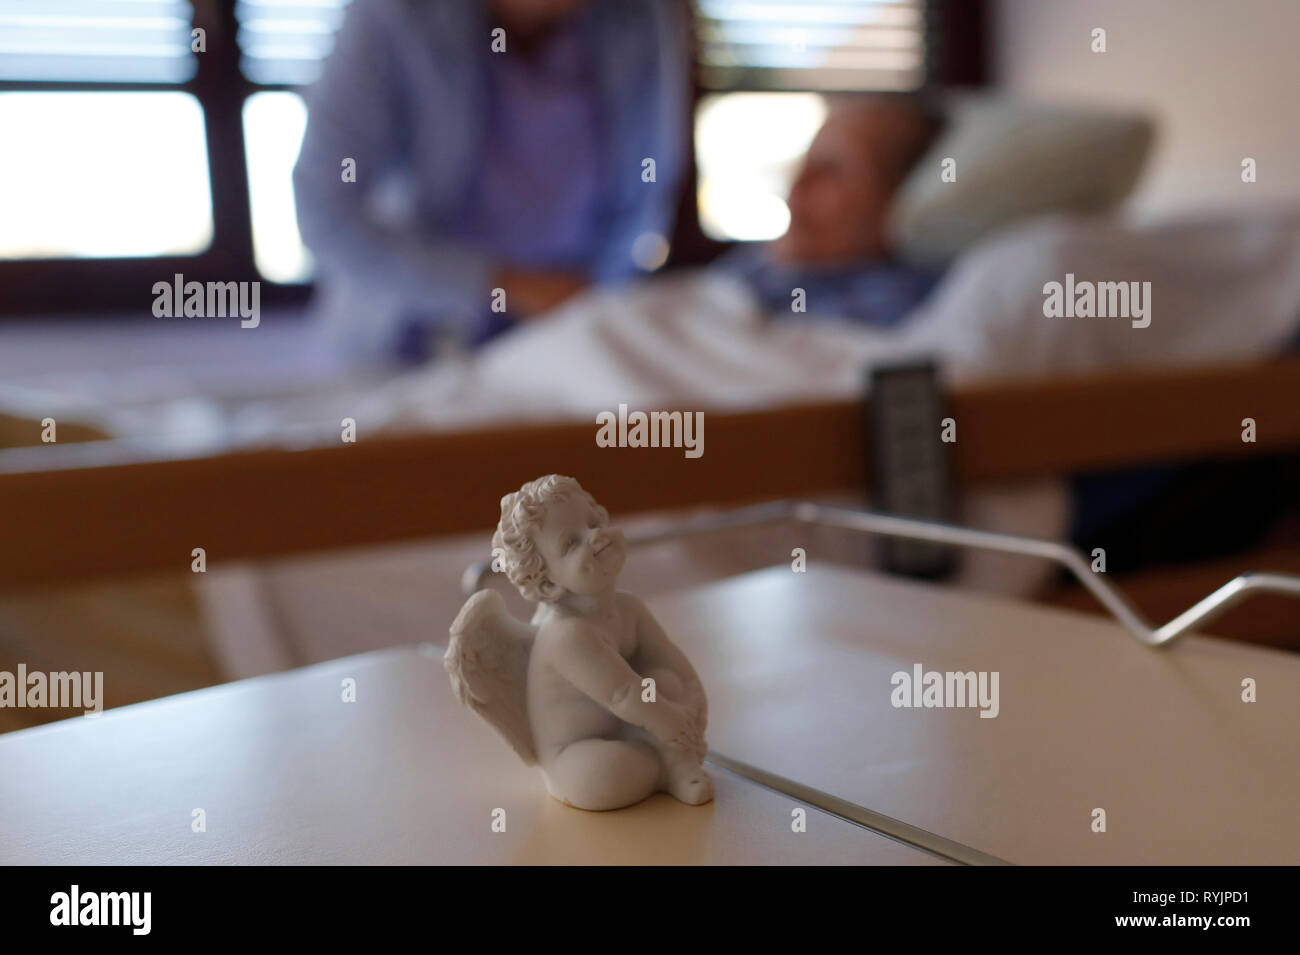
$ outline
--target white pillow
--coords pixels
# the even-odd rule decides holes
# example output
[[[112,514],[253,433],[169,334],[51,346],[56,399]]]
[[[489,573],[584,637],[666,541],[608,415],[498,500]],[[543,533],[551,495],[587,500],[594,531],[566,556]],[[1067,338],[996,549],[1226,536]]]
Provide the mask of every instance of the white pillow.
[[[1093,214],[1113,209],[1131,191],[1143,166],[1154,136],[1153,124],[1143,116],[1019,104],[970,95],[951,98],[944,109],[948,126],[902,185],[893,212],[891,232],[895,246],[905,259],[932,264],[946,263],[977,240],[1001,228],[1035,216],[1058,212]],[[955,159],[956,181],[942,181],[943,159]]]

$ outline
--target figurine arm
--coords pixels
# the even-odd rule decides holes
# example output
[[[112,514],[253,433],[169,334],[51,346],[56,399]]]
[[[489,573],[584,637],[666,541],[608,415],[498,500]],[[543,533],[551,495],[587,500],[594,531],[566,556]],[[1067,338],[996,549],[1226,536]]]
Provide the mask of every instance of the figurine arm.
[[[646,672],[657,667],[666,668],[674,672],[683,683],[702,728],[707,719],[707,702],[703,685],[688,658],[670,639],[641,600],[634,597],[629,597],[636,607],[638,648],[634,656],[639,670]]]
[[[645,728],[657,738],[688,747],[694,744],[702,731],[686,707],[666,699],[647,702],[642,699],[642,677],[611,647],[598,635],[579,625],[571,625],[557,636],[553,661],[556,671],[578,689],[625,722]]]

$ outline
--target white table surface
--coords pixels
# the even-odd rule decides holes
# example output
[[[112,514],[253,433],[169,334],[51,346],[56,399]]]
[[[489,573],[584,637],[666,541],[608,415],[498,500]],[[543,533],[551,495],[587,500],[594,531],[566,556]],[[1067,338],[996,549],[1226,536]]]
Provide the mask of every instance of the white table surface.
[[[1148,648],[1105,618],[813,564],[805,575],[780,566],[650,602],[659,620],[691,657],[710,694],[709,746],[720,753],[1015,863],[1046,864],[1300,864],[1300,656],[1197,635],[1163,651]],[[981,720],[976,709],[905,709],[892,707],[890,676],[917,663],[936,671],[999,671],[1000,716]],[[1258,701],[1242,702],[1242,678],[1257,680]],[[1091,831],[1093,808],[1107,811],[1107,832]]]
[[[524,767],[488,727],[454,701],[438,648],[381,651],[114,710],[94,719],[80,717],[0,736],[0,864],[374,863],[472,863],[939,864],[939,859],[808,807],[806,832],[791,831],[791,810],[801,803],[726,772],[714,771],[718,798],[706,807],[689,807],[663,795],[616,813],[588,813],[561,805],[546,795],[538,771]],[[356,679],[357,702],[341,702],[342,679]],[[494,808],[506,809],[506,833],[490,831]],[[206,832],[191,831],[193,809],[206,811]]]
[[[654,614],[693,659],[710,693],[710,746],[716,752],[1009,861],[1025,863],[1296,863],[1300,858],[1300,656],[1196,636],[1166,651],[1147,648],[1104,619],[813,564],[805,575],[780,567],[653,599]],[[523,767],[490,729],[454,702],[436,647],[376,652],[0,736],[0,863],[629,862],[930,864],[938,859],[810,808],[807,833],[792,833],[790,812],[800,801],[717,769],[718,801],[706,808],[686,807],[663,795],[620,813],[588,814],[551,801],[535,771]],[[981,720],[976,709],[894,709],[889,676],[916,663],[928,670],[999,670],[1000,716]],[[1258,703],[1242,703],[1240,682],[1249,675],[1258,683]],[[357,679],[357,703],[341,703],[341,680]],[[507,833],[491,832],[491,811],[507,810]],[[207,832],[191,832],[192,809],[206,809]],[[1090,830],[1095,807],[1107,811],[1107,832]]]

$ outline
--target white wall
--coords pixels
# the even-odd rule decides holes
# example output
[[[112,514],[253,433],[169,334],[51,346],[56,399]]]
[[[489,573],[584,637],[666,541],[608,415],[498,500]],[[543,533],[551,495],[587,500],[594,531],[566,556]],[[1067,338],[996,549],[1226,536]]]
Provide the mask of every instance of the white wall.
[[[1158,121],[1157,141],[1145,174],[1131,200],[1133,213],[1141,218],[1160,218],[1182,211],[1230,206],[1275,206],[1280,200],[1300,205],[1300,0],[994,0],[992,78],[1007,95],[1023,99],[1143,108]],[[1248,155],[1257,161],[1259,179],[1253,186],[1241,183],[1241,160]],[[1107,53],[1091,52],[1091,33],[1096,26],[1106,29]]]

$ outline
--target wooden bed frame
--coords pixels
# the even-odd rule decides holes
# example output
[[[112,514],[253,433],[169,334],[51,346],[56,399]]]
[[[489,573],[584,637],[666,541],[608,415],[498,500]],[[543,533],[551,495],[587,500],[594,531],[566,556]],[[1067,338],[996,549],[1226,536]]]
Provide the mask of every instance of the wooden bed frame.
[[[574,473],[615,513],[710,505],[731,505],[867,487],[863,402],[843,401],[707,416],[707,452],[696,460],[675,451],[597,448],[594,424],[577,423],[368,438],[353,444],[297,450],[253,450],[169,460],[0,471],[0,499],[5,502],[7,547],[0,551],[0,589],[28,588],[105,576],[188,567],[192,548],[204,547],[210,563],[474,531],[495,519],[500,491],[547,472]],[[1300,357],[1267,362],[990,384],[960,390],[950,395],[949,413],[957,420],[956,471],[962,486],[1157,463],[1268,454],[1300,449]],[[1257,442],[1242,441],[1242,419],[1256,420]],[[47,446],[52,456],[69,447]]]

